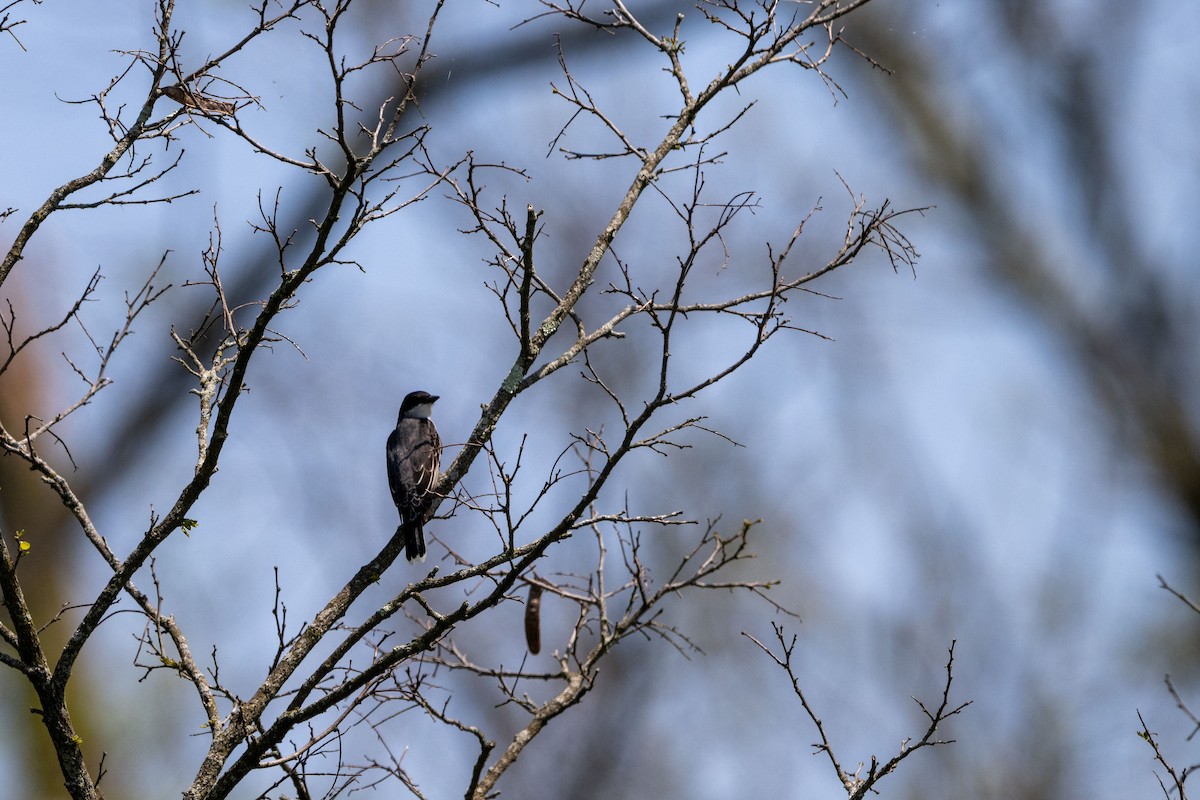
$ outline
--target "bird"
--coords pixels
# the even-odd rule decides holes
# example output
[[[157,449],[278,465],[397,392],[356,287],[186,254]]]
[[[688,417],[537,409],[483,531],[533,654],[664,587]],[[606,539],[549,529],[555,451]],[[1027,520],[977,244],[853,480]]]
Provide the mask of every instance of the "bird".
[[[387,471],[390,490],[401,519],[400,529],[403,533],[408,562],[425,560],[426,550],[423,529],[424,520],[435,498],[432,488],[440,475],[441,440],[431,418],[432,406],[440,397],[419,389],[406,395],[400,408],[396,427],[387,439]]]

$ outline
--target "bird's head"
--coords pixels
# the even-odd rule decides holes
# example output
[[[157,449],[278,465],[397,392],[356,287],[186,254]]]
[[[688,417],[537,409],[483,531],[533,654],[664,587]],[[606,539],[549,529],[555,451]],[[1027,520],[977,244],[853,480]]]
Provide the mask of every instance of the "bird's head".
[[[399,414],[399,418],[426,419],[431,416],[433,403],[437,401],[440,397],[421,390],[409,393],[403,400]]]

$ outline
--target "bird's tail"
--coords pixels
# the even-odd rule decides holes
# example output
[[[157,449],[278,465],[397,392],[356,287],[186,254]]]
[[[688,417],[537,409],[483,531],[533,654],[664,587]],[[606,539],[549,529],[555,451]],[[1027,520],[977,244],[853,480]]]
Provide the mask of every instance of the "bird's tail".
[[[410,562],[414,561],[425,562],[426,548],[422,525],[420,521],[402,522],[406,551],[406,559]]]

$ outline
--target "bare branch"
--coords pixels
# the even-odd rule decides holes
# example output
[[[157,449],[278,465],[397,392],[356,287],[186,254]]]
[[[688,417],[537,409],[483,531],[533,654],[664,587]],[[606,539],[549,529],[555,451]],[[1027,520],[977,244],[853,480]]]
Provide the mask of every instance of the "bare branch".
[[[955,740],[936,738],[938,731],[946,721],[962,712],[972,701],[952,706],[949,698],[953,677],[954,650],[956,642],[951,643],[945,668],[946,678],[939,704],[932,712],[919,700],[914,699],[929,723],[923,735],[914,744],[911,739],[904,739],[897,754],[882,764],[872,755],[865,776],[861,776],[862,762],[852,775],[843,768],[825,731],[823,723],[804,694],[793,660],[797,639],[794,635],[788,640],[779,624],[771,623],[778,647],[778,653],[748,633],[742,632],[789,676],[794,693],[817,730],[820,741],[813,745],[815,752],[825,753],[839,781],[852,800],[859,800],[872,791],[879,780],[895,771],[901,762],[921,748],[951,743]]]
[[[172,41],[168,33],[174,8],[174,0],[159,0],[157,4],[158,17],[156,31],[159,48],[156,64],[152,72],[151,91],[142,105],[135,121],[117,140],[115,145],[90,172],[73,179],[55,189],[23,225],[0,264],[0,286],[4,283],[16,263],[23,258],[26,245],[44,221],[61,206],[67,197],[106,178],[115,165],[124,157],[147,130],[147,125],[153,110],[156,89],[166,72]]]
[[[1155,761],[1166,771],[1169,781],[1164,781],[1162,777],[1155,774],[1164,798],[1180,800],[1187,800],[1185,784],[1191,768],[1176,770],[1167,760],[1162,752],[1155,733],[1150,731],[1140,710],[1136,713],[1141,727],[1137,734],[1149,744],[1153,751]]]

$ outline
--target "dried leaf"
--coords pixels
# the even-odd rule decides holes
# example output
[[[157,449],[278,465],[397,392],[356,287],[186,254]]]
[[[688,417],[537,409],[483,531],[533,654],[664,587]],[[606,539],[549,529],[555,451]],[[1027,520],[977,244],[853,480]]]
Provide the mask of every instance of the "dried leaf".
[[[204,96],[178,84],[160,88],[161,92],[166,96],[186,107],[206,113],[221,115],[231,115],[236,111],[236,106],[233,102],[222,101]]]

